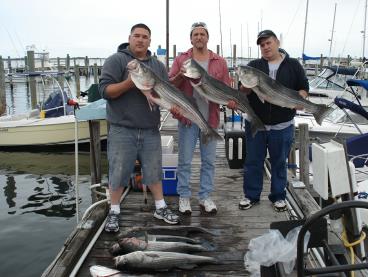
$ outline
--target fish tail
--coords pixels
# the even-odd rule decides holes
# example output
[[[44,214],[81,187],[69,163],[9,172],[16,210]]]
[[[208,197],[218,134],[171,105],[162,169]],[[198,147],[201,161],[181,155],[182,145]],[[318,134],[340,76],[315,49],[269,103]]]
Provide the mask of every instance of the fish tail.
[[[222,136],[219,135],[217,131],[216,132],[213,128],[209,128],[207,133],[201,133],[201,139],[202,143],[206,144],[210,141],[215,139],[221,141],[223,139]]]
[[[318,111],[314,113],[313,114],[314,117],[316,121],[319,125],[321,125],[323,120],[329,113],[333,111],[333,109],[332,108],[325,105],[323,105],[319,104]]]

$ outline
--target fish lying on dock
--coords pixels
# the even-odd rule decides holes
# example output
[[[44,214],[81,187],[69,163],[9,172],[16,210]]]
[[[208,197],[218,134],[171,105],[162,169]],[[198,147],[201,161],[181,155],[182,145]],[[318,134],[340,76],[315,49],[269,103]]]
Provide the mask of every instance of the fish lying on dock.
[[[219,263],[217,259],[210,257],[180,253],[172,252],[148,251],[137,251],[124,255],[118,256],[114,258],[116,268],[123,270],[151,271],[164,271],[169,270],[174,268],[189,269],[193,268],[200,264],[214,264]]]
[[[220,234],[218,232],[212,231],[202,227],[186,225],[174,225],[172,226],[156,226],[138,227],[126,228],[121,234],[120,238],[129,237],[138,237],[146,234],[145,233],[149,234],[172,235],[179,235],[186,236],[193,233],[198,233],[215,236],[217,236]]]
[[[198,125],[201,130],[201,139],[203,143],[207,143],[208,141],[213,139],[222,140],[222,137],[211,127],[208,124],[199,110],[194,100],[188,97],[174,86],[171,84],[163,80],[158,76],[145,64],[137,60],[133,60],[128,63],[127,67],[130,73],[131,77],[137,88],[143,91],[151,91],[150,96],[145,93],[146,96],[149,96],[149,100],[158,105],[168,110],[174,107],[178,108],[181,115],[182,115]]]
[[[136,237],[137,238],[143,240],[147,241],[145,242],[152,241],[157,241],[176,242],[183,242],[193,244],[201,244],[201,241],[197,239],[190,238],[182,236],[166,235],[153,235],[147,233],[147,231],[144,235]]]
[[[321,124],[323,120],[333,109],[325,105],[312,103],[301,96],[298,91],[287,88],[277,81],[271,78],[263,72],[255,68],[248,66],[240,66],[238,70],[239,79],[243,86],[247,88],[251,88],[257,95],[262,102],[265,101],[275,105],[292,109],[298,106],[303,107],[307,111],[313,114],[318,124]]]
[[[133,237],[131,238],[127,238],[119,239],[118,242],[113,244],[109,250],[111,254],[115,256],[118,255],[130,253],[136,251],[154,251],[175,252],[185,253],[205,251],[210,250],[200,245],[192,244],[180,242],[152,241],[147,242]]]
[[[252,137],[256,134],[258,130],[265,130],[264,124],[255,113],[250,105],[247,97],[245,93],[235,89],[216,79],[209,75],[201,65],[193,59],[188,59],[183,65],[185,71],[184,75],[192,79],[200,79],[200,82],[196,84],[191,82],[193,86],[199,94],[209,101],[222,105],[227,105],[230,100],[235,101],[238,105],[238,109],[243,112],[247,114],[247,118],[250,123],[251,127]]]
[[[139,275],[129,275],[124,273],[124,274],[120,271],[116,269],[114,269],[99,265],[94,265],[90,267],[90,273],[92,277],[135,277]],[[149,277],[153,275],[145,275],[147,274],[141,275],[141,274],[138,276],[143,277]]]

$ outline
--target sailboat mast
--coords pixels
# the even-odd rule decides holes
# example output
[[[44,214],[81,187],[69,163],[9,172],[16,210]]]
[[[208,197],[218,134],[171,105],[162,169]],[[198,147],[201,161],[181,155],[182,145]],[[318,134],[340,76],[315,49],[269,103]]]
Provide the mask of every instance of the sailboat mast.
[[[223,56],[223,52],[222,41],[222,30],[221,17],[221,13],[220,0],[219,0],[218,5],[219,9],[219,13],[220,29],[220,48],[221,50],[220,53],[221,51],[220,55]]]
[[[307,24],[308,12],[309,0],[307,0],[306,7],[305,23],[304,29],[303,44],[302,51],[302,55],[304,54],[305,50],[305,42],[306,34]],[[304,59],[303,62],[304,64]]]
[[[366,30],[366,24],[367,8],[367,0],[365,2],[365,8],[364,23],[363,38],[363,44],[362,55],[362,59],[364,59],[365,55],[365,46]]]
[[[336,9],[337,3],[335,3],[334,15],[333,20],[332,30],[331,37],[329,40],[330,40],[329,55],[329,66],[331,66],[332,62],[331,53],[333,40],[334,30],[335,21]]]

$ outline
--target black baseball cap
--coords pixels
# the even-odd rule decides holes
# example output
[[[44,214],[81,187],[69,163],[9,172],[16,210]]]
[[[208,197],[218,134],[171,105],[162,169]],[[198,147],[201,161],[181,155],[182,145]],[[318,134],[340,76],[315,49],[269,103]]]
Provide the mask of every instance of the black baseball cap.
[[[273,31],[269,30],[264,30],[260,32],[259,33],[257,37],[257,45],[261,44],[260,43],[260,40],[263,38],[268,38],[272,36],[276,38],[277,40],[277,37],[275,33]]]

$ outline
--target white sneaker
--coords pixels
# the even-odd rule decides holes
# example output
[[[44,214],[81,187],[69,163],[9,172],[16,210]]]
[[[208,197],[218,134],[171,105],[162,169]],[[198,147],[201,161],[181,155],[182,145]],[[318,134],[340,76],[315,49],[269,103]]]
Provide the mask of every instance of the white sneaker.
[[[180,212],[184,214],[191,214],[192,210],[191,211],[190,198],[182,197],[180,197],[179,200],[179,212]]]
[[[285,200],[278,200],[273,203],[274,209],[278,212],[286,211],[287,210],[287,206]]]
[[[215,214],[217,212],[217,208],[215,204],[212,200],[211,198],[207,198],[203,200],[201,200],[200,199],[199,204],[202,209],[203,210],[207,213]]]

